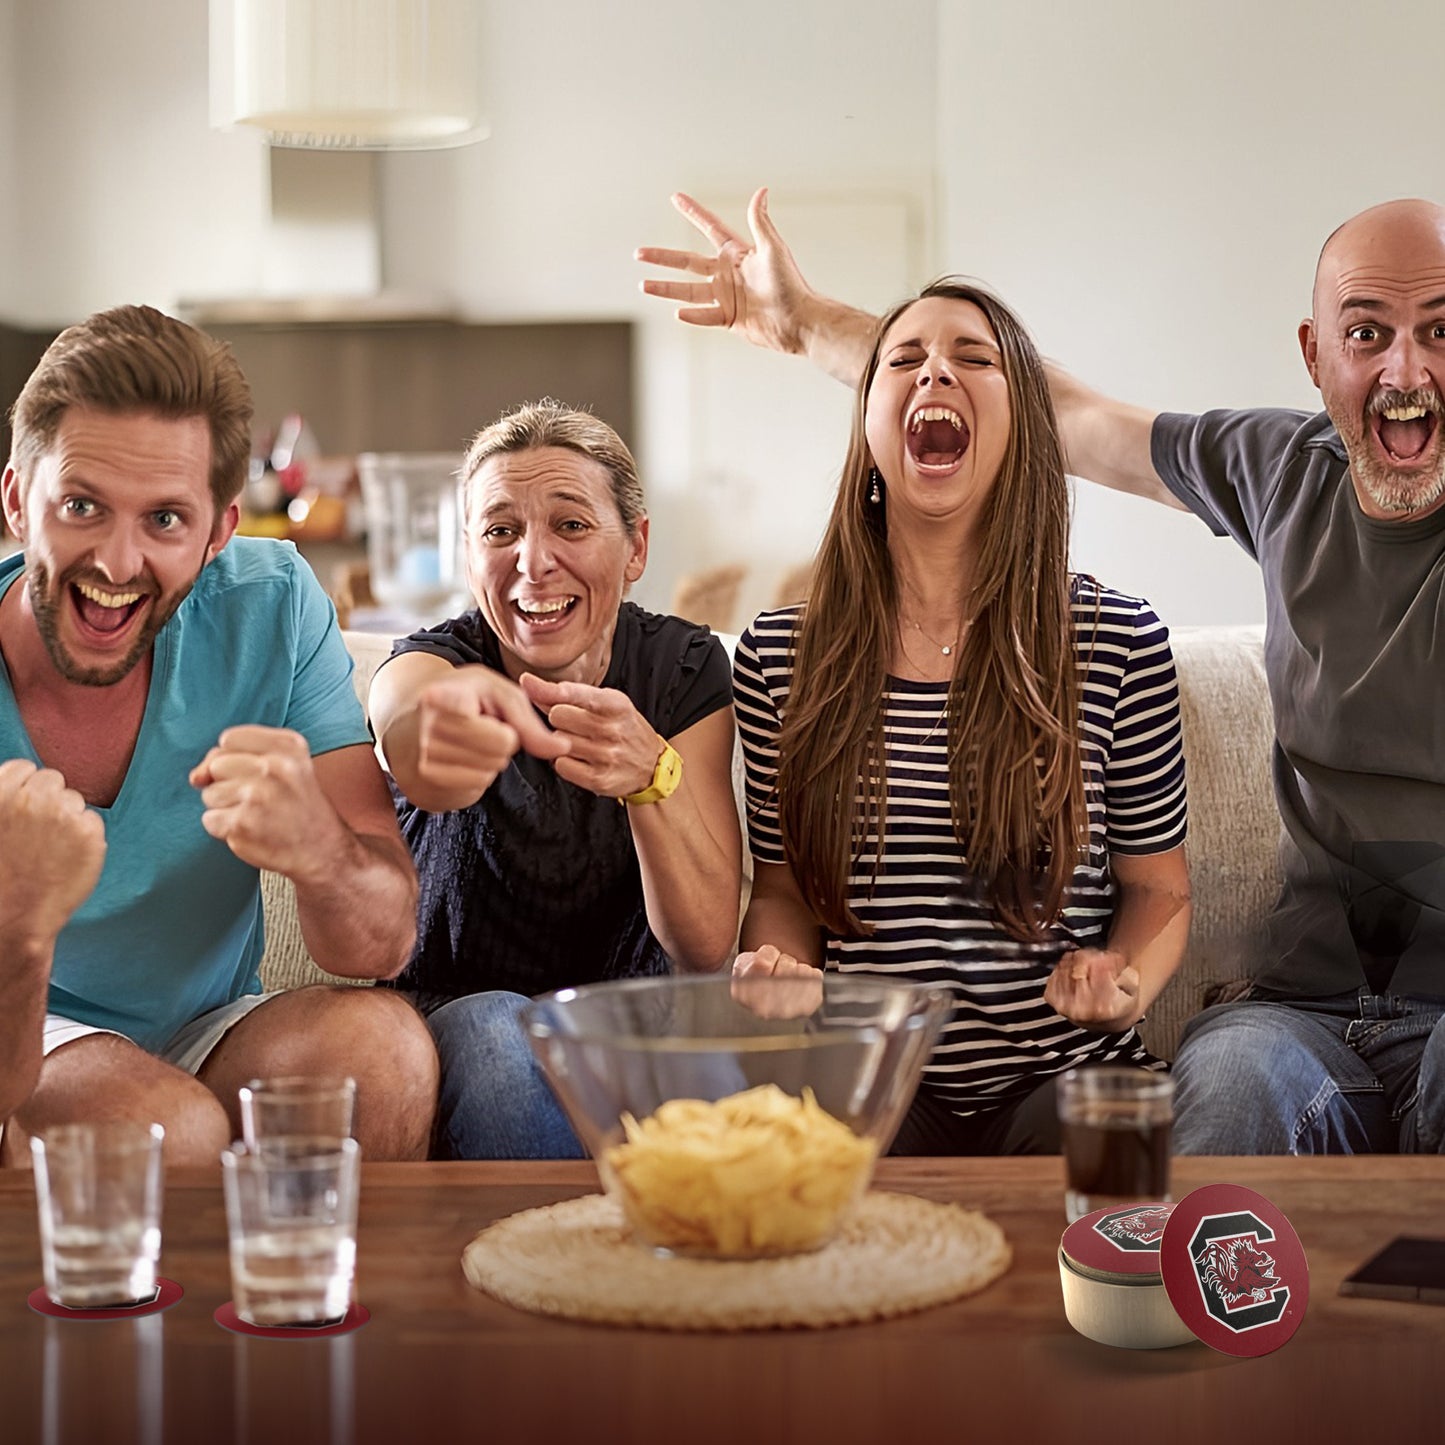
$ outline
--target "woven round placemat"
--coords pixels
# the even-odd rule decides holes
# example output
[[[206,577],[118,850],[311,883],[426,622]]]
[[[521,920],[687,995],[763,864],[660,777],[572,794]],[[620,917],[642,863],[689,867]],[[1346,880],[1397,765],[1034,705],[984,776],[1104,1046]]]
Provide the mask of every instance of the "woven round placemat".
[[[814,1253],[754,1261],[720,1261],[660,1256],[636,1244],[619,1208],[605,1195],[591,1195],[512,1215],[481,1232],[463,1252],[463,1269],[470,1283],[513,1306],[532,1312],[584,1321],[675,1330],[730,1330],[825,1327],[887,1318],[947,1302],[982,1289],[1009,1268],[1012,1253],[1001,1229],[983,1214],[902,1194],[871,1191],[861,1200],[831,1244]]]

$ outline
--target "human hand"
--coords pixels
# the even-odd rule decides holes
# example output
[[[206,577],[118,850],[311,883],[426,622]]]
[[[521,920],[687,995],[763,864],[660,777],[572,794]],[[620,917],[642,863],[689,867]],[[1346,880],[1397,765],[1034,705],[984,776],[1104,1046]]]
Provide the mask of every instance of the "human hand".
[[[21,758],[0,762],[0,939],[17,950],[28,945],[51,946],[70,916],[92,892],[100,876],[107,846],[101,816],[87,808],[81,794],[67,787],[61,774]]]
[[[753,195],[748,213],[751,244],[685,193],[673,194],[672,205],[717,248],[714,255],[655,247],[640,247],[635,254],[637,261],[701,275],[702,281],[644,279],[641,289],[647,294],[684,303],[677,312],[678,319],[689,324],[729,328],[740,332],[755,345],[794,354],[804,351],[803,313],[813,295],[790,251],[768,215],[766,187]]]
[[[436,789],[481,796],[520,748],[548,761],[565,755],[568,740],[544,726],[529,698],[517,684],[486,666],[457,667],[449,677],[422,690],[417,696],[418,738],[418,778]]]
[[[1064,1018],[1082,1027],[1104,1032],[1120,1031],[1136,1022],[1140,981],[1137,971],[1120,951],[1106,949],[1084,948],[1065,954],[1056,965],[1045,986],[1044,1001]]]
[[[761,1018],[783,1019],[807,1016],[813,1013],[823,1002],[823,971],[781,951],[772,945],[763,945],[758,949],[739,953],[733,964],[731,997]]]
[[[319,784],[306,738],[294,731],[258,725],[245,725],[225,729],[215,745],[189,774],[189,783],[198,789],[205,808],[200,821],[207,832],[252,866],[284,874],[298,882],[334,872],[336,855],[349,831]]]
[[[601,796],[622,798],[649,787],[666,743],[622,691],[571,682],[553,682],[525,673],[518,681],[527,698],[545,713],[556,734],[566,742],[566,752],[553,763],[560,778]]]

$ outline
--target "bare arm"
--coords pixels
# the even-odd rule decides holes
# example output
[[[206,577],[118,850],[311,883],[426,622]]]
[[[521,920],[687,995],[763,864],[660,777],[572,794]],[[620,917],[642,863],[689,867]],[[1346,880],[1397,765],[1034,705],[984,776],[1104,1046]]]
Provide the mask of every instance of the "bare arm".
[[[1183,845],[1163,853],[1145,856],[1112,855],[1111,868],[1121,891],[1105,949],[1082,949],[1062,957],[1046,985],[1044,998],[1058,1013],[1079,1025],[1104,1032],[1118,1032],[1135,1024],[1145,1015],[1181,962],[1188,936],[1191,908],[1188,868]]]
[[[671,958],[684,970],[708,972],[721,968],[730,956],[735,942],[741,883],[741,840],[731,778],[734,725],[731,707],[724,707],[670,740],[684,762],[682,781],[670,797],[655,804],[628,804],[628,814],[640,866],[649,925]]]
[[[790,251],[768,215],[766,188],[756,191],[749,208],[750,243],[692,198],[679,192],[671,198],[675,207],[715,248],[714,255],[653,247],[638,248],[637,260],[689,273],[701,280],[644,280],[641,288],[648,294],[682,303],[676,315],[683,323],[732,329],[760,347],[803,356],[849,386],[856,385],[865,366],[878,318],[815,292],[804,279]]]
[[[543,725],[530,701],[515,682],[482,665],[456,666],[444,658],[422,652],[408,652],[391,659],[376,672],[369,691],[368,710],[383,762],[406,797],[416,806],[433,813],[458,810],[477,802],[521,746],[538,757],[552,759],[566,752],[566,743]]]
[[[1045,368],[1066,456],[1066,468],[1070,473],[1111,488],[1151,499],[1181,510],[1188,510],[1163,483],[1154,466],[1151,451],[1152,429],[1157,413],[1111,399],[1088,387],[1057,365],[1049,364]]]
[[[669,740],[684,762],[680,782],[670,796],[657,802],[626,804],[641,873],[649,926],[673,961],[684,971],[709,972],[722,968],[733,948],[741,883],[741,843],[730,777],[734,727],[731,708],[724,706]],[[555,683],[524,674],[521,685],[566,740],[569,751],[553,765],[561,778],[604,797],[624,798],[649,787],[665,742],[623,692],[575,683]]]
[[[206,807],[201,824],[246,863],[287,875],[295,885],[299,920],[308,951],[321,968],[339,977],[392,978],[405,966],[414,942],[417,886],[410,855],[400,835],[389,794],[372,749],[359,743],[312,758],[305,739],[293,731],[257,726],[229,728],[190,776]]]
[[[749,208],[750,242],[691,197],[678,192],[672,203],[711,243],[713,254],[652,247],[638,248],[637,260],[702,278],[695,280],[644,280],[645,293],[681,303],[677,316],[683,323],[732,329],[760,347],[803,356],[849,386],[857,385],[865,366],[878,318],[820,294],[808,285],[787,245],[768,215],[765,188],[755,193]],[[1048,379],[1071,474],[1185,510],[1156,474],[1149,450],[1154,412],[1115,401],[1086,387],[1061,368],[1048,366]]]
[[[103,825],[98,814],[86,808],[81,794],[67,788],[59,772],[36,768],[29,760],[13,759],[0,764],[0,970],[0,1123],[22,1105],[33,1088],[41,1065],[43,1028],[55,945],[63,925],[90,894],[99,878],[106,850]]]
[[[739,955],[735,971],[742,973],[757,966],[753,956],[772,949],[781,958],[820,968],[823,961],[823,937],[818,923],[799,890],[790,868],[785,864],[757,863],[749,904],[742,926]]]

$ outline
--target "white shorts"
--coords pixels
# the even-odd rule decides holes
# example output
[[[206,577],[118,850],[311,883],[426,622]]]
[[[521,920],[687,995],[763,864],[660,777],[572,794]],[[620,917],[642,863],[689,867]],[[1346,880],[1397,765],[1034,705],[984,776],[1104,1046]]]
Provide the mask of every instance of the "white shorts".
[[[185,1025],[160,1049],[153,1051],[154,1056],[192,1075],[196,1075],[225,1034],[256,1007],[278,995],[274,993],[248,994],[195,1018]],[[63,1045],[88,1035],[112,1034],[119,1037],[127,1037],[118,1031],[77,1022],[60,1015],[47,1013],[44,1025],[43,1052],[46,1056]]]

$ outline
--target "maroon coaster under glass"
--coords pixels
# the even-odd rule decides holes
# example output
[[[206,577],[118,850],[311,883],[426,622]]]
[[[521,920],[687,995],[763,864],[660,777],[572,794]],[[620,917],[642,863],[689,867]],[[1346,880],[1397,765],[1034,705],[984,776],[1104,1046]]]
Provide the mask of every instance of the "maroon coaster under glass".
[[[28,1297],[27,1302],[30,1308],[38,1313],[57,1318],[90,1321],[137,1318],[161,1312],[169,1308],[182,1298],[183,1290],[175,1281],[157,1277],[157,1293],[153,1299],[137,1304],[91,1308],[72,1308],[57,1304],[49,1298],[43,1286],[33,1291]]]
[[[352,1303],[344,1317],[335,1323],[312,1325],[301,1324],[284,1326],[257,1326],[244,1321],[237,1313],[233,1302],[228,1302],[215,1311],[213,1318],[218,1325],[236,1334],[279,1339],[303,1339],[326,1338],[349,1333],[365,1325],[370,1319],[369,1310],[357,1303]]]

